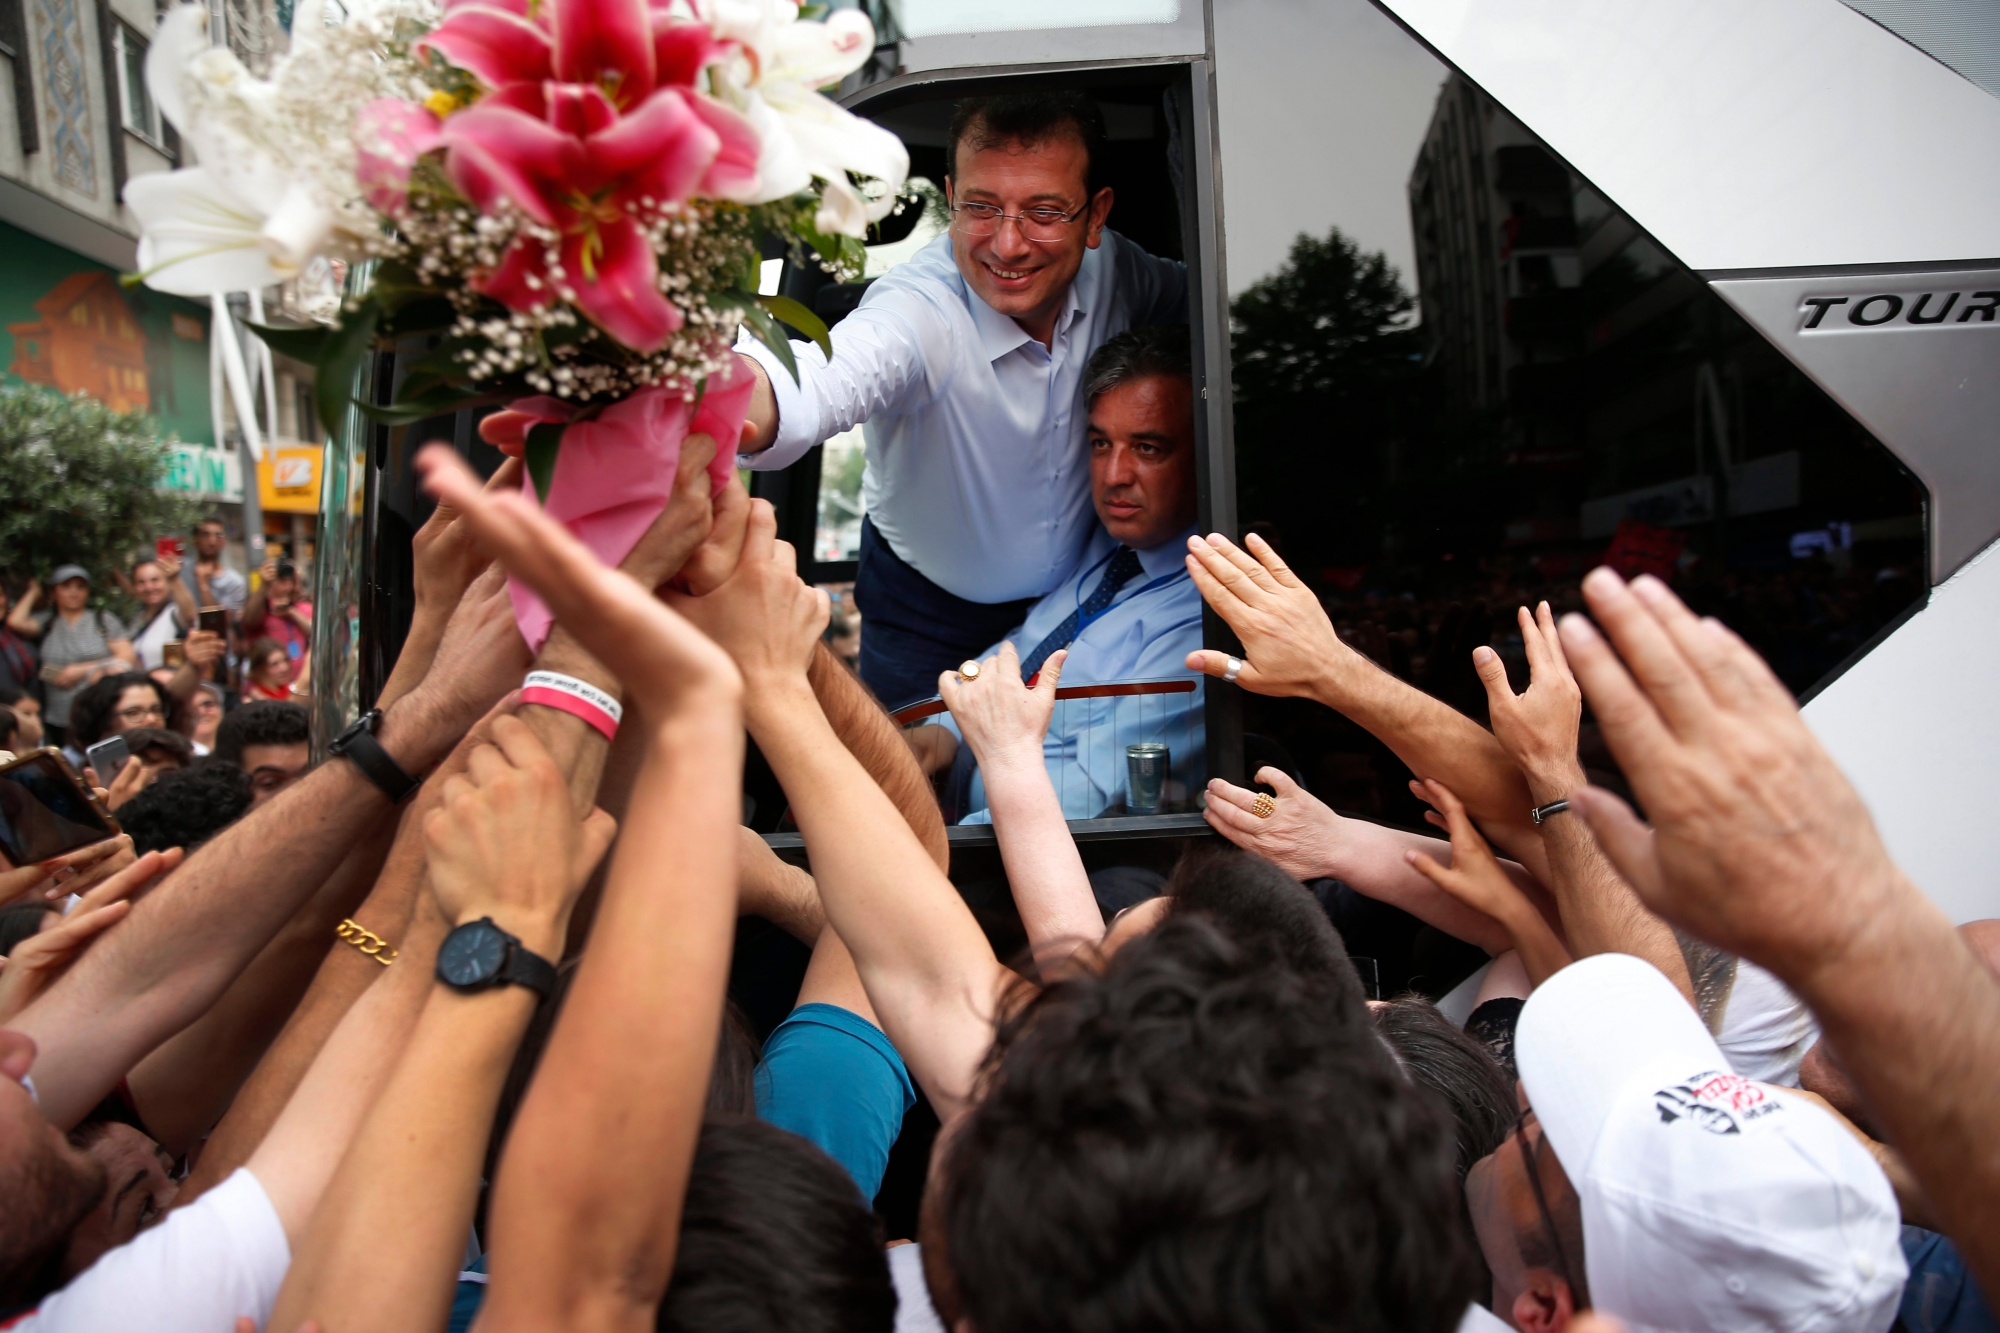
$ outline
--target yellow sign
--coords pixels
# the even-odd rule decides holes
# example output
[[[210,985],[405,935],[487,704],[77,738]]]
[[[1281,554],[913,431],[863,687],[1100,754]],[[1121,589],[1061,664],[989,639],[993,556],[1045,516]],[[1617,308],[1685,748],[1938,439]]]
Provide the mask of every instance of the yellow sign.
[[[318,513],[320,499],[322,451],[320,446],[266,447],[266,458],[257,464],[258,482],[262,506],[265,511]]]

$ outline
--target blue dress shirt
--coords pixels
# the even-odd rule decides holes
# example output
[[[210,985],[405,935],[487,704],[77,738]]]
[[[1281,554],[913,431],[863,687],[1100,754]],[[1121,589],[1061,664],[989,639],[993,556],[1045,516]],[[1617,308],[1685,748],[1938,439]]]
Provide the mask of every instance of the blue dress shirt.
[[[1170,798],[1186,810],[1206,782],[1203,686],[1190,693],[1058,701],[1045,739],[1044,758],[1068,819],[1094,819],[1126,793],[1126,745],[1143,741],[1165,742],[1171,750]],[[1063,686],[1178,678],[1202,681],[1206,678],[1185,668],[1186,655],[1202,646],[1202,600],[1184,565],[1192,526],[1171,540],[1137,552],[1142,571],[1121,589],[1107,610],[1083,626],[1070,644],[1060,681]],[[1021,651],[1028,651],[1091,595],[1118,544],[1101,525],[1096,525],[1082,562],[1061,584],[1033,607],[1021,627],[1006,637]],[[990,823],[982,781],[975,776],[966,824]],[[943,724],[958,732],[948,713]]]
[[[1048,349],[973,293],[955,264],[947,233],[870,285],[860,305],[833,330],[831,363],[812,343],[792,342],[801,380],[797,384],[767,349],[746,338],[737,348],[762,361],[774,387],[780,420],[770,448],[738,461],[756,470],[779,470],[833,435],[865,422],[864,507],[891,551],[947,592],[974,602],[993,603],[1043,596],[1070,572],[1096,521],[1090,494],[1084,374],[1090,355],[1107,340],[1133,327],[1186,321],[1186,270],[1105,230],[1098,248],[1087,251]]]

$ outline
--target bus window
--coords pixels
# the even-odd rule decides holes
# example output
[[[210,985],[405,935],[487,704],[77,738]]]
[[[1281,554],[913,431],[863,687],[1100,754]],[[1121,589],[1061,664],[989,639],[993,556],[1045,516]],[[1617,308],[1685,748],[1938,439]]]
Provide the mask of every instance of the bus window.
[[[1557,612],[1579,608],[1578,580],[1596,564],[1663,577],[1696,609],[1742,633],[1796,694],[1810,695],[1925,599],[1925,492],[1895,458],[1656,241],[1502,106],[1433,56],[1367,0],[1216,0],[1214,25],[1231,331],[1239,524],[1264,535],[1319,595],[1348,646],[1483,723],[1486,698],[1469,656],[1482,643],[1500,652],[1517,689],[1527,682],[1515,607],[1546,598]],[[1288,766],[1329,805],[1422,828],[1401,762],[1359,727],[1315,704],[1244,697],[1245,753]],[[1619,786],[1615,764],[1586,718],[1582,756],[1594,780]]]

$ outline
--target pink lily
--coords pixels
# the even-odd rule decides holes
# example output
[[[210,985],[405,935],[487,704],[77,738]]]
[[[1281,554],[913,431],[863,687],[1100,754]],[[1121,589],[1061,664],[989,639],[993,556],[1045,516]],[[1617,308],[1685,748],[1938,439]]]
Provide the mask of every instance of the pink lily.
[[[399,99],[382,98],[365,105],[357,119],[355,138],[358,158],[357,177],[366,190],[365,197],[371,206],[387,214],[401,207],[406,198],[409,178],[417,159],[443,143],[438,117],[428,109]]]

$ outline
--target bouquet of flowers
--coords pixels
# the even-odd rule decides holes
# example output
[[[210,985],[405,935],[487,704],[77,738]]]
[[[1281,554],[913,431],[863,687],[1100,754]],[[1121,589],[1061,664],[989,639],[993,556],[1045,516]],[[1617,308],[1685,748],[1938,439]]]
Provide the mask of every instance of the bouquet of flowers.
[[[295,13],[290,50],[262,80],[209,40],[209,9],[186,4],[167,15],[147,58],[147,84],[197,165],[129,181],[125,196],[140,221],[139,279],[160,290],[203,297],[290,282],[321,288],[319,326],[257,330],[274,348],[316,365],[316,412],[330,433],[351,406],[394,426],[472,406],[506,404],[481,424],[484,438],[525,458],[525,487],[609,563],[623,558],[668,501],[681,439],[698,429],[718,439],[714,484],[726,482],[752,385],[729,350],[741,326],[793,366],[781,320],[830,350],[824,324],[797,302],[758,294],[759,258],[771,237],[847,279],[859,276],[867,227],[902,205],[908,155],[895,136],[852,115],[820,93],[873,54],[873,25],[851,8],[814,21],[792,0],[444,0],[365,0],[334,25],[308,0]],[[363,357],[390,344],[410,354],[387,406],[352,399]],[[515,585],[516,614],[531,645],[545,638],[549,615],[530,591]],[[341,276],[365,260],[366,283],[341,295]]]

